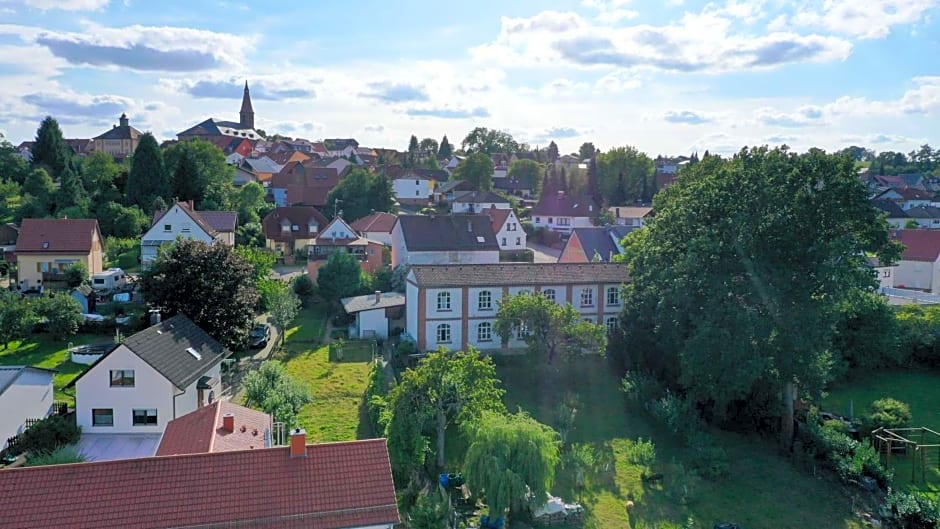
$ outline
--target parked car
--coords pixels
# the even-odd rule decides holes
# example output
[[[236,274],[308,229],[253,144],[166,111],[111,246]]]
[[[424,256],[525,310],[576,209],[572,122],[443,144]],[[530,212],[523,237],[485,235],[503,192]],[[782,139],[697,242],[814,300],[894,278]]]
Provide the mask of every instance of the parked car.
[[[259,324],[252,328],[249,334],[249,346],[252,348],[262,348],[266,346],[270,338],[271,334],[270,324]]]

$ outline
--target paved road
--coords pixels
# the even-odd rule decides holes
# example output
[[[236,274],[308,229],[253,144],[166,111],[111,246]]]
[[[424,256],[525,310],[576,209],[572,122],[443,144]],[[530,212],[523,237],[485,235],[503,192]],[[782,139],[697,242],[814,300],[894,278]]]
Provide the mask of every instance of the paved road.
[[[560,254],[560,250],[553,249],[553,248],[528,242],[527,247],[534,252],[534,263],[556,263]]]

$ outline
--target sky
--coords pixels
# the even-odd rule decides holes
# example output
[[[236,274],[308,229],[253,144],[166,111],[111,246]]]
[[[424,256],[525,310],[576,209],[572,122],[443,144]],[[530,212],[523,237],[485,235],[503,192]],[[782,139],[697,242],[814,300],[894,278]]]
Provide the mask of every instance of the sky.
[[[309,2],[227,0],[0,0],[0,131],[14,144],[31,139],[44,115],[56,117],[67,137],[92,137],[107,131],[125,111],[132,125],[165,140],[208,117],[237,121],[244,81],[250,84],[257,129],[310,139],[353,137],[366,146],[406,149],[411,134],[458,143],[475,126],[504,130],[535,148],[556,141],[562,153],[575,151],[587,140],[604,150],[628,144],[650,154],[732,153],[745,146],[786,144],[800,151],[813,147],[834,150],[853,145],[908,152],[924,143],[940,143],[940,0],[733,0],[709,2],[686,0],[482,0],[446,3],[409,1]]]

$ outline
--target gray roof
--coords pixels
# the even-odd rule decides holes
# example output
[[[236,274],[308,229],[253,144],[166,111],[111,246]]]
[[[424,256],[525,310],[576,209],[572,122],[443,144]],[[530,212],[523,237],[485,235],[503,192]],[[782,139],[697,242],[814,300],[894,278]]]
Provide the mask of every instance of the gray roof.
[[[349,314],[370,310],[392,307],[404,306],[406,302],[405,294],[395,292],[384,292],[380,294],[380,299],[376,303],[375,294],[366,295],[343,298],[341,302],[345,311]]]
[[[128,337],[123,344],[177,387],[183,389],[204,375],[206,371],[230,355],[230,352],[184,315],[177,315]],[[199,359],[187,352],[187,348],[192,348],[200,355]]]
[[[266,156],[258,158],[246,158],[243,160],[243,164],[247,164],[253,172],[270,173],[278,173],[283,167]]]
[[[507,204],[510,202],[501,196],[489,191],[475,191],[465,194],[454,200],[454,202],[469,203],[496,203]]]
[[[408,251],[498,251],[499,247],[488,215],[430,215],[399,215],[398,221]]]
[[[137,129],[129,125],[118,125],[93,139],[112,140],[119,140],[128,139],[135,140],[140,138],[144,134]]]
[[[523,181],[515,178],[507,178],[494,178],[492,182],[494,189],[510,191],[515,191],[530,190],[531,186]]]
[[[50,384],[52,381],[52,376],[56,371],[47,369],[28,366],[0,366],[0,395],[2,395],[8,387],[12,385],[23,372],[27,370],[33,370],[39,372],[46,372],[50,374]]]
[[[202,217],[208,225],[209,225],[215,230],[221,232],[233,232],[236,230],[237,216],[237,212],[233,211],[197,211],[198,215]]]
[[[940,208],[929,206],[919,206],[911,208],[906,211],[907,216],[911,218],[940,219]]]
[[[888,218],[907,218],[908,216],[906,212],[894,201],[879,199],[871,200],[873,206],[878,209],[887,214]]]
[[[435,188],[435,193],[440,194],[445,194],[457,190],[461,190],[468,191],[475,190],[475,186],[471,183],[464,180],[450,180],[442,183]]]
[[[508,263],[503,264],[451,265],[412,265],[410,274],[418,286],[427,288],[440,287],[448,287],[511,286],[524,285],[541,286],[571,284],[622,283],[630,281],[625,263]]]
[[[613,255],[619,255],[620,252],[614,240],[616,236],[612,232],[612,230],[606,227],[586,227],[582,228],[574,228],[568,242],[569,245],[576,235],[585,255],[588,260],[592,260],[595,255],[599,255],[601,260],[607,262]]]

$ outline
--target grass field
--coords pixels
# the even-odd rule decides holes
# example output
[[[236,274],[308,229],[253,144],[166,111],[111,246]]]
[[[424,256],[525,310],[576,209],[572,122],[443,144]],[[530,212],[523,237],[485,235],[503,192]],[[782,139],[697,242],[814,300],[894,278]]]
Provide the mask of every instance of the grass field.
[[[47,334],[39,334],[21,342],[11,342],[7,349],[0,350],[0,365],[26,365],[57,370],[54,378],[55,400],[68,402],[69,406],[74,406],[74,389],[70,389],[67,394],[61,389],[84,371],[88,366],[74,363],[69,360],[68,347],[69,343],[75,346],[101,342],[113,341],[113,336],[109,335],[80,334],[63,341],[55,341]]]
[[[910,406],[912,417],[911,426],[916,427],[924,426],[940,433],[940,372],[918,369],[916,370],[899,370],[870,373],[858,376],[832,388],[829,395],[823,402],[823,410],[844,415],[848,415],[851,402],[856,418],[864,415],[868,406],[875,400],[885,397],[891,397],[906,403]],[[940,471],[935,467],[928,474],[927,483],[911,484],[911,459],[894,457],[891,462],[895,472],[895,483],[899,486],[905,486],[940,496]],[[935,462],[937,455],[934,451],[931,456]]]
[[[535,363],[524,357],[497,358],[497,372],[507,390],[505,400],[510,412],[522,407],[540,421],[552,425],[558,401],[567,393],[577,394],[581,404],[568,442],[592,444],[598,452],[600,461],[598,472],[588,478],[580,495],[588,513],[585,527],[598,529],[617,528],[684,527],[691,516],[697,527],[709,527],[718,522],[733,522],[749,529],[798,529],[811,527],[844,528],[860,527],[851,514],[850,500],[836,485],[796,470],[789,460],[779,455],[772,441],[724,432],[716,433],[730,457],[730,476],[720,481],[682,480],[680,466],[689,467],[685,452],[672,436],[651,421],[644,410],[630,406],[619,390],[619,381],[602,358],[591,358],[551,366]],[[657,449],[657,462],[650,470],[628,462],[628,446],[639,437],[652,439]],[[563,470],[558,477],[553,492],[571,502],[578,497],[571,474]],[[648,485],[641,480],[642,472],[660,472],[664,474],[664,484]],[[629,519],[625,510],[626,501],[632,498],[636,506]],[[682,481],[692,493],[682,495]]]

